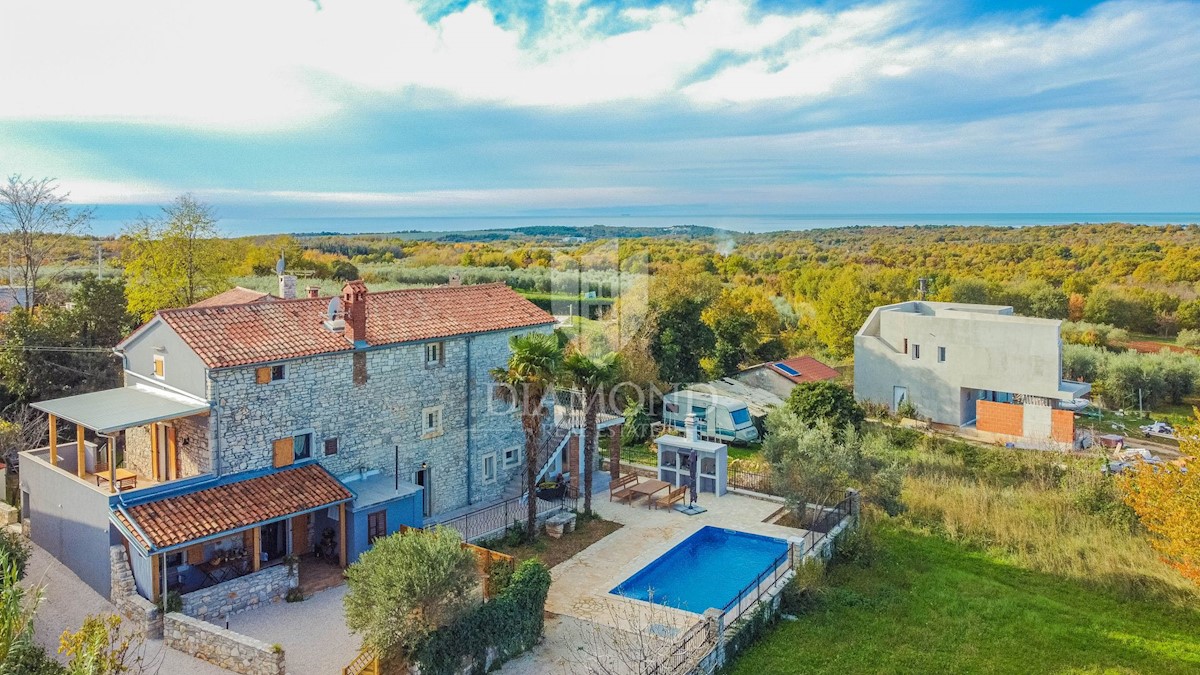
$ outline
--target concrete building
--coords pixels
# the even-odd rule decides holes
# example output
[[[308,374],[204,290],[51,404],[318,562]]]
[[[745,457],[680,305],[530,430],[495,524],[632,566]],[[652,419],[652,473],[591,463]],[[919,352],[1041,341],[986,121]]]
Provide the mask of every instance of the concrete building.
[[[1014,315],[1011,307],[1003,306],[914,301],[876,307],[855,336],[855,398],[887,404],[894,412],[905,400],[914,406],[919,415],[937,423],[971,428],[1026,442],[1074,443],[1074,414],[1061,405],[1089,393],[1090,384],[1062,380],[1060,321]]]
[[[166,589],[183,592],[248,576],[293,556],[324,556],[346,566],[377,538],[443,514],[499,498],[522,470],[523,434],[516,416],[493,405],[490,370],[507,363],[511,335],[552,329],[553,318],[502,284],[439,287],[370,293],[361,281],[347,283],[340,298],[236,299],[235,303],[164,310],[118,345],[126,386],[34,404],[50,416],[50,445],[21,454],[22,505],[33,539],[104,596],[111,592],[110,546],[125,548],[139,594],[154,600]]]
[[[733,379],[747,386],[763,390],[772,394],[780,399],[786,400],[797,384],[830,380],[836,380],[840,375],[838,371],[810,356],[798,356],[779,361],[764,363],[749,367],[734,375]]]

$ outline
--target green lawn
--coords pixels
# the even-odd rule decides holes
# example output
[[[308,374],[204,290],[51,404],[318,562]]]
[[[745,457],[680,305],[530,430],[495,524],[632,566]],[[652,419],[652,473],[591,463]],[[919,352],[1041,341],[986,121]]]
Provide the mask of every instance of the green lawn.
[[[1200,610],[1175,608],[1166,604],[1117,598],[1065,578],[1023,570],[939,538],[884,524],[878,529],[879,551],[875,564],[865,568],[850,564],[835,567],[830,574],[832,585],[822,606],[794,622],[783,621],[736,662],[731,672],[746,675],[774,673],[1065,673],[1200,673]]]

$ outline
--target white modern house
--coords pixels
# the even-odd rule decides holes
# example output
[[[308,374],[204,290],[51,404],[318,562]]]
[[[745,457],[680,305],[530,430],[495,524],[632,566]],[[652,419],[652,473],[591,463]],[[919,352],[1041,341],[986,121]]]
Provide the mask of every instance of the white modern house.
[[[1075,440],[1073,412],[1066,407],[1091,391],[1089,384],[1062,379],[1060,320],[1015,316],[1010,306],[913,301],[875,308],[855,337],[855,395],[858,400],[887,403],[894,412],[905,400],[915,407],[919,415],[937,423],[978,429],[1025,442],[1040,441],[1068,444]]]

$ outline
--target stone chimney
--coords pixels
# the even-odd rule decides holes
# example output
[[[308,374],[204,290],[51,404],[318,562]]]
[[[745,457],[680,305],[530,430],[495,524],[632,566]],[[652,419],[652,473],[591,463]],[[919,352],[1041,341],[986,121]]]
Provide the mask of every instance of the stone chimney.
[[[309,298],[319,298],[320,286],[307,286],[306,289],[306,296]]]
[[[688,441],[694,442],[698,440],[697,425],[697,421],[694,415],[690,414],[685,417],[685,436]]]
[[[366,346],[367,306],[367,288],[362,280],[355,280],[346,283],[342,290],[341,305],[345,323],[345,336],[356,346]]]
[[[296,298],[297,276],[282,273],[279,277],[279,297],[288,300]]]

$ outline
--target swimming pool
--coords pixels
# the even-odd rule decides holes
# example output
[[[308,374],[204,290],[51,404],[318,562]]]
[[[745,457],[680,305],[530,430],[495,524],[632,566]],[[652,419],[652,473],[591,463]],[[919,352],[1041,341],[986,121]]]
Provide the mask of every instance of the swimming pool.
[[[733,600],[765,570],[787,553],[788,543],[781,539],[710,526],[705,526],[614,588],[610,593],[701,614],[709,608],[720,609]]]

